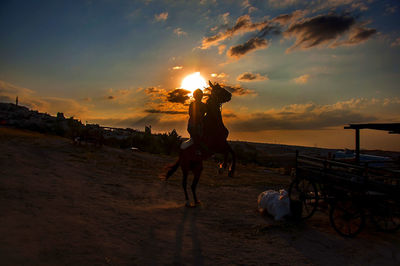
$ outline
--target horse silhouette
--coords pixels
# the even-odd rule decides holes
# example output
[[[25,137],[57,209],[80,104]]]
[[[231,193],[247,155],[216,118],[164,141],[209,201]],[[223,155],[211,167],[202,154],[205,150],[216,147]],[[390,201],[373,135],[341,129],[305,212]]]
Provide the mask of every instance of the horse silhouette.
[[[232,95],[217,83],[213,84],[209,82],[211,92],[206,102],[207,112],[204,118],[204,131],[201,139],[202,147],[201,155],[197,155],[195,145],[192,145],[184,149],[181,148],[179,157],[175,164],[170,166],[165,176],[165,181],[181,166],[183,177],[182,184],[186,201],[186,206],[195,206],[201,204],[196,195],[196,187],[199,181],[203,168],[203,161],[216,153],[224,154],[224,162],[219,168],[226,168],[229,154],[232,154],[232,164],[228,174],[232,178],[234,175],[236,164],[236,157],[234,152],[227,141],[227,139],[229,132],[223,123],[221,111],[221,107],[223,103],[230,101]],[[194,178],[191,187],[194,203],[194,205],[190,205],[187,190],[187,178],[190,170],[193,172]]]

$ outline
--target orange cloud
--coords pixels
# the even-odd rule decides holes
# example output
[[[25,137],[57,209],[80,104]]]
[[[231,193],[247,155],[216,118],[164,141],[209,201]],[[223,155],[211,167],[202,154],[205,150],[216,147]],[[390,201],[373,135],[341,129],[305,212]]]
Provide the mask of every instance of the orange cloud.
[[[310,77],[310,75],[306,74],[301,76],[300,76],[294,79],[295,83],[300,84],[306,84],[308,81]]]
[[[159,14],[156,14],[154,17],[157,22],[159,22],[166,21],[168,17],[168,12],[163,12]]]
[[[54,115],[58,112],[63,112],[67,116],[76,116],[83,117],[87,115],[88,111],[88,107],[85,105],[83,105],[76,100],[68,98],[52,97],[41,97],[36,95],[35,91],[25,88],[19,87],[9,83],[0,80],[0,100],[6,102],[14,102],[17,95],[19,99],[19,104],[41,112],[45,112]]]

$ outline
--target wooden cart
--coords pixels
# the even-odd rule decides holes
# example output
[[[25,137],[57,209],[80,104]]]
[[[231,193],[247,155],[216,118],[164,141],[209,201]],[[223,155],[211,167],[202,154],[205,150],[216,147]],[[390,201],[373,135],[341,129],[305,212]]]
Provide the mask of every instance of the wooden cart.
[[[301,220],[309,219],[315,212],[320,202],[326,202],[330,208],[329,213],[330,223],[339,234],[348,237],[353,237],[362,231],[366,221],[366,217],[370,217],[379,230],[386,231],[394,231],[400,229],[400,171],[398,165],[392,162],[385,162],[386,167],[373,167],[369,165],[374,162],[360,163],[359,145],[356,144],[357,150],[355,159],[352,163],[303,155],[296,152],[296,160],[295,177],[289,188],[289,196],[292,202],[301,203]],[[356,141],[359,141],[359,129],[356,133]],[[363,129],[367,125],[363,124]]]

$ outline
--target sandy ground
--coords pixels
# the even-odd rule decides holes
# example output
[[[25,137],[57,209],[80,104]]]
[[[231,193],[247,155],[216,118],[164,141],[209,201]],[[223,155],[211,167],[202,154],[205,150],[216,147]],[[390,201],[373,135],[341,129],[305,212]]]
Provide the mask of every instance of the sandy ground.
[[[159,180],[158,176],[166,164],[174,162],[175,158],[106,147],[74,146],[68,139],[0,127],[0,265],[213,265],[400,265],[400,233],[391,234],[379,233],[370,225],[355,239],[345,239],[336,234],[330,226],[327,215],[319,212],[305,223],[275,222],[270,218],[261,216],[256,210],[257,195],[265,189],[287,187],[290,177],[265,172],[263,168],[239,166],[236,178],[218,176],[214,162],[208,161],[198,188],[198,195],[203,205],[197,208],[185,208],[180,169],[167,183]]]

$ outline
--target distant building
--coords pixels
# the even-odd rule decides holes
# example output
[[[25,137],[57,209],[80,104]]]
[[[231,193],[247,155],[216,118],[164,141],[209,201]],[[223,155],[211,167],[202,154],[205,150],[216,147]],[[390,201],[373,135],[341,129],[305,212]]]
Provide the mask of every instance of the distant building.
[[[57,115],[57,119],[61,120],[65,119],[64,114],[62,112],[58,112]]]

